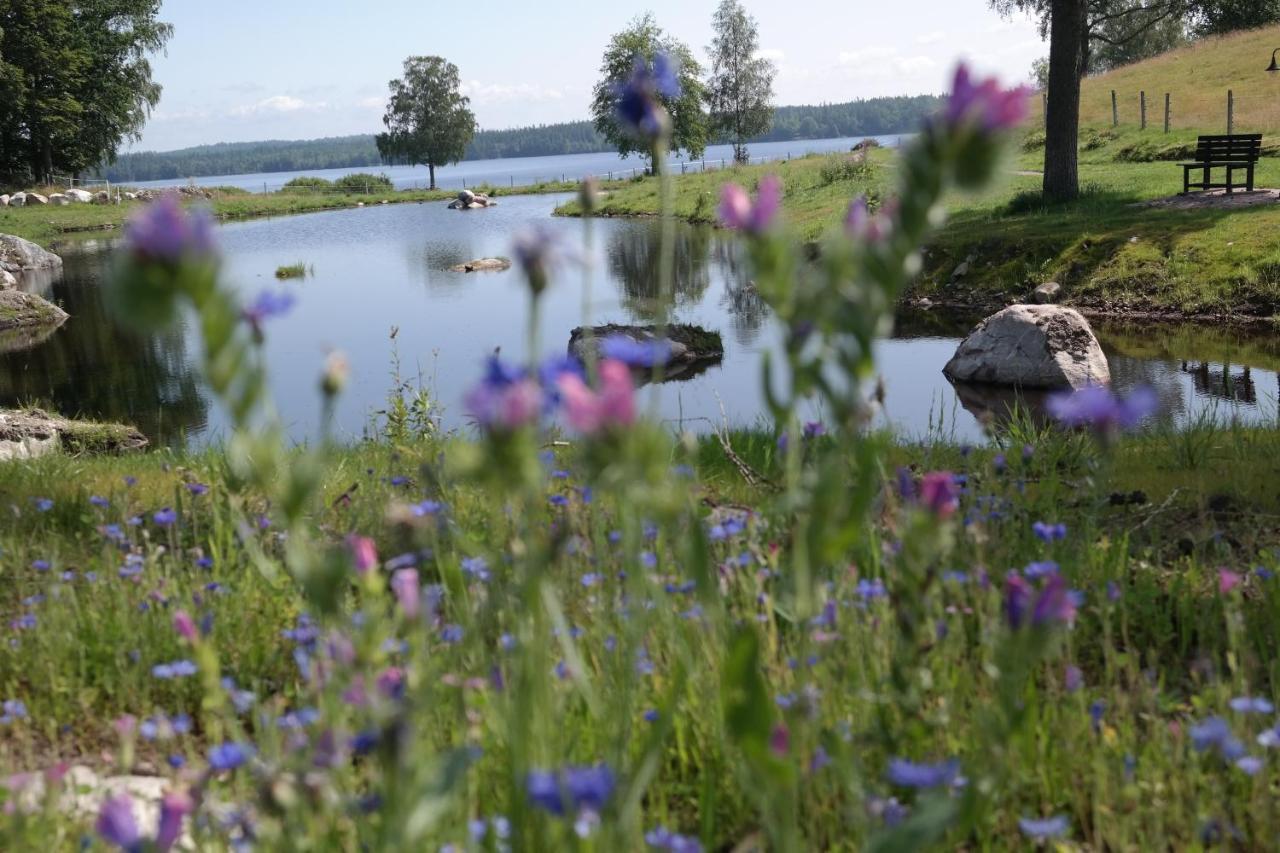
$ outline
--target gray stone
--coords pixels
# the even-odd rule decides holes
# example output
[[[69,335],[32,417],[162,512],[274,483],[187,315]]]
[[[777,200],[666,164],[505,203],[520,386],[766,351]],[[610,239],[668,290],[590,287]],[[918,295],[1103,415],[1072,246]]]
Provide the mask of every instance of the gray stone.
[[[71,204],[71,199],[63,193],[52,193],[48,198],[48,203],[55,206],[65,206]]]
[[[25,194],[26,198],[26,206],[33,206],[46,205],[50,202],[47,197],[38,193],[32,192],[28,192]]]
[[[65,191],[64,195],[71,201],[77,203],[90,203],[94,197],[93,193],[79,188],[72,188]]]
[[[7,194],[0,194],[0,207],[9,206],[10,202],[11,196]]]
[[[708,331],[698,326],[674,324],[666,328],[664,338],[668,345],[666,362],[664,366],[664,381],[687,379],[700,374],[710,367],[721,362],[724,354],[722,339],[718,332]],[[603,342],[613,338],[626,338],[638,344],[648,344],[659,340],[657,326],[629,326],[609,324],[589,328],[579,327],[572,330],[568,347],[568,354],[584,364],[592,354],[597,362],[604,357]],[[640,383],[652,376],[652,367],[632,365],[637,379]]]
[[[1056,282],[1046,282],[1035,289],[1032,295],[1033,301],[1037,304],[1050,304],[1055,303],[1061,290],[1061,286]]]
[[[1086,319],[1073,309],[1049,305],[1013,305],[982,321],[961,344],[943,371],[953,382],[973,382],[1031,388],[1078,388],[1093,384],[1110,384],[1110,372],[1105,356]]]
[[[14,207],[24,207],[26,204],[27,194],[24,192],[19,192],[11,195],[9,202],[9,206]]]
[[[13,273],[7,270],[0,269],[0,290],[11,290],[17,287],[17,280]]]
[[[62,259],[56,255],[45,250],[36,244],[16,236],[0,234],[0,269],[15,273],[26,270],[40,270],[45,269],[58,270],[62,269]]]
[[[59,326],[67,320],[68,316],[62,309],[38,296],[18,290],[0,290],[0,331],[26,327],[38,327]]]
[[[147,438],[131,427],[114,424],[101,424],[64,418],[49,414],[39,409],[32,408],[23,410],[0,410],[0,461],[8,461],[35,458],[63,449],[75,453],[118,453],[143,449],[149,444]]]
[[[476,272],[498,272],[510,269],[512,262],[503,258],[481,258],[449,267],[451,272],[471,273]]]

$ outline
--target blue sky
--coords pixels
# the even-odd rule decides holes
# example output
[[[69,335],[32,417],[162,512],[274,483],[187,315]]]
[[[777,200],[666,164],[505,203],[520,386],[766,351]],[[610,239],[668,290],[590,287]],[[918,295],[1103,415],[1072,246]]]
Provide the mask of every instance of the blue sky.
[[[653,10],[661,25],[704,55],[716,0],[652,0],[646,4],[603,0],[468,0],[444,3],[432,0],[165,0],[161,16],[176,27],[166,54],[154,59],[155,77],[165,88],[162,100],[133,150],[165,150],[210,142],[306,138],[378,131],[388,84],[409,54],[438,54],[456,62],[482,128],[499,128],[586,118],[590,92],[606,42],[637,13]],[[1003,20],[978,0],[744,0],[760,26],[762,52],[779,63],[776,96],[779,104],[835,102],[882,95],[945,91],[949,71],[959,57],[1014,82],[1027,78],[1032,60],[1048,52],[1030,19]]]

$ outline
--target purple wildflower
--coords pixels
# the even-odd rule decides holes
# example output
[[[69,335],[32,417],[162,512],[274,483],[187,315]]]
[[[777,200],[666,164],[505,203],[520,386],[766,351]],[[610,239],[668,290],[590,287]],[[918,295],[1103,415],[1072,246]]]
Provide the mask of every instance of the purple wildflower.
[[[187,259],[203,260],[212,257],[215,252],[212,217],[202,208],[189,213],[184,210],[176,193],[166,193],[133,216],[126,225],[125,236],[128,249],[137,259],[175,265]]]
[[[983,132],[992,133],[1013,129],[1027,116],[1029,91],[1025,86],[1010,90],[1004,90],[996,79],[975,80],[968,66],[962,63],[956,69],[951,95],[944,111],[945,121],[953,127],[972,124]]]
[[[170,792],[164,796],[161,802],[160,816],[155,844],[156,849],[163,852],[171,849],[181,833],[181,829],[184,818],[193,811],[193,802],[187,794],[179,792]]]
[[[893,784],[903,787],[923,789],[950,786],[958,779],[960,767],[958,760],[954,759],[938,763],[918,763],[896,757],[890,761],[887,771],[887,778]]]
[[[275,292],[264,290],[249,305],[242,309],[241,315],[243,320],[250,326],[255,336],[261,338],[263,325],[267,319],[282,316],[290,311],[295,304],[296,298],[291,292]]]
[[[955,513],[959,504],[955,478],[951,472],[939,471],[926,474],[921,482],[920,498],[922,505],[940,519],[948,518]]]
[[[647,845],[654,849],[668,851],[672,853],[701,853],[703,848],[699,840],[693,837],[680,835],[660,826],[644,834],[644,838]]]
[[[557,772],[534,770],[526,776],[526,791],[531,803],[554,815],[562,816],[568,812],[579,812],[585,810],[599,812],[607,804],[616,786],[616,780],[612,771],[605,764],[588,767],[567,767]]]
[[[1032,587],[1025,579],[1015,573],[1011,573],[1006,579],[1004,591],[1004,613],[1007,624],[1012,630],[1018,630],[1025,624],[1027,611],[1031,605]]]
[[[619,361],[631,367],[650,368],[658,364],[665,364],[671,356],[672,347],[670,341],[659,339],[637,340],[626,335],[610,335],[601,342],[600,351],[603,358]]]
[[[1273,713],[1275,709],[1273,703],[1263,697],[1239,697],[1231,700],[1229,704],[1233,711],[1244,714],[1254,713],[1263,714],[1269,714]]]
[[[28,717],[28,712],[24,702],[14,699],[9,699],[0,704],[0,725],[6,725]]]
[[[208,756],[208,764],[212,770],[221,772],[234,770],[244,765],[254,755],[255,749],[249,744],[234,742],[226,742],[211,749]]]
[[[1153,389],[1144,385],[1136,388],[1125,398],[1118,397],[1107,387],[1092,385],[1078,390],[1050,397],[1047,403],[1049,413],[1065,426],[1071,427],[1088,426],[1101,434],[1134,429],[1141,421],[1155,412],[1158,406],[1158,399]]]
[[[537,422],[543,412],[544,396],[542,388],[521,369],[506,364],[496,355],[489,359],[484,379],[466,395],[464,402],[468,414],[481,426],[494,432],[508,432]]]
[[[661,99],[675,99],[681,96],[681,88],[676,69],[671,57],[663,51],[654,56],[652,66],[639,53],[634,57],[632,74],[625,83],[614,88],[616,118],[621,124],[641,138],[650,141],[654,141],[666,135],[670,129],[670,117]]]
[[[1063,523],[1054,524],[1038,521],[1033,524],[1033,531],[1036,537],[1047,543],[1065,539],[1067,535],[1067,526]]]
[[[154,513],[152,519],[155,524],[162,527],[167,527],[173,525],[177,520],[177,512],[168,506]]]
[[[1020,818],[1018,822],[1020,831],[1028,837],[1038,842],[1043,842],[1047,840],[1062,837],[1069,830],[1069,822],[1066,816],[1055,816],[1043,819],[1025,818]]]
[[[96,831],[107,843],[112,844],[129,853],[143,850],[144,842],[134,815],[134,804],[128,793],[120,793],[108,797],[103,800],[95,826]]]
[[[742,231],[754,236],[760,236],[772,227],[780,208],[783,194],[781,181],[776,175],[767,175],[758,182],[756,201],[754,205],[745,190],[736,184],[728,183],[723,187],[719,209],[720,222],[727,228]]]
[[[1032,626],[1040,627],[1052,624],[1068,624],[1074,621],[1076,613],[1076,602],[1063,576],[1055,574],[1050,576],[1045,582],[1034,604],[1032,616]]]

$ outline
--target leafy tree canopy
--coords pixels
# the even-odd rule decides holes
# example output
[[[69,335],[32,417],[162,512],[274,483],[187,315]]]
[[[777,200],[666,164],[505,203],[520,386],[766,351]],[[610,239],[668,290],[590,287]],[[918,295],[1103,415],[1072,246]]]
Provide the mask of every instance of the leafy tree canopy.
[[[776,71],[773,62],[758,56],[759,41],[757,24],[738,0],[722,0],[713,17],[714,38],[709,48],[712,66],[707,92],[711,128],[714,134],[730,139],[734,145],[735,161],[744,162],[748,159],[745,141],[768,131],[773,115],[773,81]]]
[[[418,56],[407,59],[404,64],[404,77],[388,83],[391,95],[383,120],[388,132],[377,135],[376,142],[379,153],[388,162],[425,165],[429,167],[431,187],[435,189],[435,168],[462,160],[476,131],[476,120],[469,106],[469,99],[460,93],[460,78],[457,66],[438,56]]]
[[[172,34],[171,26],[159,21],[160,0],[0,0],[0,172],[16,179],[50,180],[55,173],[77,174],[114,157],[123,141],[137,139],[150,110],[159,102],[161,87],[153,81],[149,55],[162,49]]]
[[[628,28],[613,36],[603,56],[600,72],[601,78],[594,87],[591,114],[596,130],[623,158],[633,153],[648,156],[647,146],[619,124],[615,113],[617,101],[616,90],[631,76],[636,55],[651,63],[658,53],[666,53],[676,68],[681,91],[678,98],[659,97],[672,119],[671,150],[685,152],[691,157],[699,157],[705,149],[708,137],[708,122],[702,106],[706,92],[701,80],[702,70],[688,46],[665,33],[657,24],[651,12],[632,20]]]

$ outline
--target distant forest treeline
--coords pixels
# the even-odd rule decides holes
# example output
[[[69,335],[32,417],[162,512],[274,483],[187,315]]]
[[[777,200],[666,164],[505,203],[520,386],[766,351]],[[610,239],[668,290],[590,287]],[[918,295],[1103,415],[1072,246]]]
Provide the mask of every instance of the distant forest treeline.
[[[101,175],[114,182],[169,180],[220,175],[302,171],[375,166],[381,163],[372,134],[298,141],[271,141],[215,144],[168,152],[144,152],[125,154],[101,170]],[[778,141],[892,134],[914,130],[941,102],[936,96],[925,95],[877,98],[840,104],[778,107],[771,131],[753,141]],[[477,133],[467,152],[467,160],[511,158],[600,152],[611,150],[588,121],[503,130],[485,130]]]

